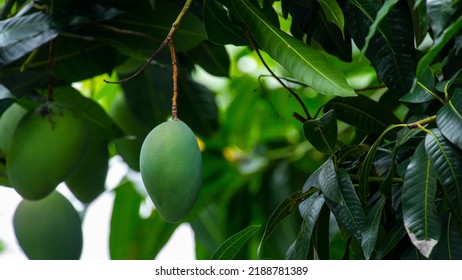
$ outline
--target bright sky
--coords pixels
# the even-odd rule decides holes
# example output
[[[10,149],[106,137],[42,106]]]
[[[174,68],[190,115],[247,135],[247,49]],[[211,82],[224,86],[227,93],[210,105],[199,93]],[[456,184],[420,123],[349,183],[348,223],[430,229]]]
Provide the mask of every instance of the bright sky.
[[[86,260],[105,260],[109,259],[108,245],[109,227],[113,201],[114,197],[112,192],[107,192],[102,195],[90,205],[83,221],[84,246],[81,259]],[[13,189],[0,187],[0,239],[5,245],[5,251],[0,253],[0,260],[21,260],[26,258],[16,241],[14,234],[12,223],[12,218],[16,207],[22,199]],[[182,224],[175,232],[167,244],[158,255],[156,259],[165,260],[195,260],[195,254],[194,234],[189,224]],[[120,180],[127,173],[127,166],[117,157],[110,160],[110,167],[106,187],[110,190],[117,186]],[[81,207],[65,186],[61,185],[57,189],[72,201],[77,208]]]

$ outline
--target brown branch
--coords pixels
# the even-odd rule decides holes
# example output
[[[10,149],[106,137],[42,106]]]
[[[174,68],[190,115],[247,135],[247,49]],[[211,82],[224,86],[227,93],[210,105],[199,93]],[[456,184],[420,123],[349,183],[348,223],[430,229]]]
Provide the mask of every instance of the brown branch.
[[[169,32],[166,37],[158,48],[151,56],[145,64],[137,71],[133,74],[127,78],[117,81],[109,81],[104,79],[104,82],[111,84],[121,84],[126,82],[132,79],[138,75],[146,69],[147,67],[154,59],[161,50],[172,43],[174,37],[178,29],[181,22],[189,8],[193,0],[187,0],[172,26]]]
[[[169,47],[171,56],[173,71],[173,87],[172,108],[172,119],[174,120],[178,120],[177,109],[177,102],[178,90],[177,81],[178,73],[177,60],[173,42],[172,40],[169,44]]]

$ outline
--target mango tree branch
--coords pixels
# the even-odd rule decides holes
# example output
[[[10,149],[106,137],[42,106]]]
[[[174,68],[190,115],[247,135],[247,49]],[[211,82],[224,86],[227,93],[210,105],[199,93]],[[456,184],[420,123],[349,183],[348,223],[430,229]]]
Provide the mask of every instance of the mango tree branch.
[[[187,11],[188,11],[193,0],[187,0],[184,5],[182,9],[178,15],[165,39],[163,40],[161,44],[158,48],[151,56],[148,60],[139,70],[129,77],[121,80],[119,81],[108,81],[104,79],[104,82],[111,84],[121,84],[126,82],[130,80],[138,75],[146,69],[146,68],[154,59],[161,50],[172,43],[174,37],[178,29],[180,24],[184,17]]]
[[[177,112],[177,102],[178,88],[177,83],[178,71],[176,55],[173,42],[172,40],[168,45],[170,50],[172,63],[173,71],[173,87],[172,108],[172,117],[173,121],[178,119]]]

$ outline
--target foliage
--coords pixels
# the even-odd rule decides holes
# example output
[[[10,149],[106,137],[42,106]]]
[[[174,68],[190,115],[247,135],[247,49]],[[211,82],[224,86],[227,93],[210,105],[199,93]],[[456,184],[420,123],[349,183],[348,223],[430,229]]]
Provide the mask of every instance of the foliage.
[[[462,9],[460,1],[288,0],[198,0],[193,3],[174,38],[178,59],[179,116],[196,134],[201,143],[203,168],[201,193],[193,210],[183,221],[191,225],[195,234],[197,259],[226,257],[244,259],[264,258],[285,259],[461,259],[462,240],[462,71],[461,43]],[[75,106],[87,119],[93,136],[108,142],[111,157],[123,154],[113,146],[115,140],[139,138],[170,116],[172,85],[171,62],[167,52],[162,50],[140,75],[121,86],[104,84],[101,79],[115,80],[127,77],[139,68],[164,39],[185,1],[150,0],[40,1],[3,1],[0,26],[0,115],[12,104],[17,103],[30,110],[38,106],[53,92],[56,100]],[[111,222],[110,247],[112,259],[153,259],[178,225],[165,223],[153,208],[147,216],[140,216],[140,209],[148,198],[142,187],[128,177],[114,190],[115,198]],[[118,127],[109,111],[118,94],[123,94],[129,109],[143,132],[132,134]],[[0,182],[6,186],[4,151],[0,151]],[[263,68],[265,64],[279,77],[283,87]],[[71,88],[78,81],[80,91]]]

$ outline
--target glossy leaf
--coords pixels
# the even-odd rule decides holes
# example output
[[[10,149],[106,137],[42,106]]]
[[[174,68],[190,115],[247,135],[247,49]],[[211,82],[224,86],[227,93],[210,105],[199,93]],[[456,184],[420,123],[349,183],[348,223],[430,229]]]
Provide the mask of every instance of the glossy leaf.
[[[302,260],[307,258],[311,239],[312,235],[314,229],[319,215],[324,204],[325,200],[323,194],[316,193],[310,197],[306,200],[299,207],[300,213],[303,219],[302,225],[296,240],[293,245],[293,254],[289,254],[288,257],[290,259],[298,259]]]
[[[382,196],[372,208],[366,217],[366,221],[364,229],[362,233],[361,247],[362,247],[366,260],[370,259],[371,256],[376,244],[378,237],[378,232],[381,218],[383,209],[385,204],[385,200]]]
[[[211,258],[213,260],[229,260],[233,259],[250,237],[257,232],[261,225],[252,225],[228,238],[216,251]]]
[[[355,96],[356,94],[346,81],[345,76],[328,63],[322,53],[294,38],[277,28],[267,19],[263,15],[260,11],[246,0],[231,1],[235,11],[246,25],[259,46],[291,73],[296,78],[310,86],[319,93],[327,95],[348,96]]]
[[[120,137],[124,134],[111,118],[108,115],[100,105],[93,100],[85,97],[72,87],[65,87],[54,90],[54,98],[58,101],[69,104],[76,108],[82,115],[86,122],[91,135],[97,137],[108,139]]]
[[[196,64],[202,67],[206,71],[212,75],[224,77],[228,77],[229,73],[230,65],[230,59],[228,54],[224,46],[220,46],[209,42],[202,42],[199,46],[187,52],[189,58]]]
[[[307,192],[312,188],[316,188],[320,190],[324,195],[328,199],[339,204],[343,203],[343,198],[339,188],[337,179],[336,170],[333,161],[332,157],[331,157],[310,176],[303,186],[303,192]],[[307,202],[302,202],[301,206]]]
[[[430,0],[426,2],[427,14],[430,19],[431,28],[435,37],[439,36],[444,29],[448,26],[459,7],[454,1],[450,0]]]
[[[364,55],[368,48],[369,44],[370,41],[372,37],[376,32],[378,26],[382,21],[388,13],[393,6],[399,1],[397,0],[386,0],[382,6],[377,12],[377,14],[373,22],[369,27],[369,31],[366,38],[365,39],[365,44],[361,51],[361,55]]]
[[[435,201],[437,185],[437,176],[426,153],[424,142],[421,142],[417,148],[407,168],[402,189],[402,204],[404,225],[411,241],[421,254],[428,258],[435,245],[437,244],[440,236],[441,225],[437,213]]]
[[[406,232],[403,224],[401,223],[395,223],[394,226],[388,233],[385,237],[385,240],[381,247],[378,251],[376,257],[376,259],[381,259],[385,257],[390,252],[395,249],[399,242],[406,236]]]
[[[14,17],[0,22],[0,65],[5,65],[23,56],[54,38],[58,35],[58,30],[53,26],[52,17],[49,15],[41,12],[38,12],[19,17]]]
[[[294,212],[294,210],[298,209],[299,204],[305,200],[313,194],[319,190],[313,189],[303,193],[299,191],[292,194],[288,197],[275,209],[271,215],[268,220],[262,237],[260,242],[258,251],[260,252],[260,249],[263,243],[271,234],[277,227],[282,221]]]
[[[337,172],[338,184],[342,195],[342,199],[341,203],[336,203],[326,199],[326,202],[330,209],[341,225],[345,228],[348,233],[358,240],[361,240],[361,233],[363,230],[365,225],[366,219],[361,203],[357,195],[350,178],[348,174],[345,169],[339,169]]]
[[[442,133],[445,137],[460,149],[462,150],[462,95],[462,91],[455,91],[452,96],[451,100],[441,108],[437,114],[436,122]]]
[[[341,31],[344,36],[344,26],[345,22],[343,12],[340,7],[336,0],[318,0],[318,1],[321,6],[328,21],[334,23]]]
[[[204,0],[204,20],[205,28],[209,40],[217,44],[247,45],[248,43],[242,30],[242,29],[233,23],[229,17],[227,11],[219,4],[217,0]]]
[[[447,194],[450,203],[456,214],[460,216],[462,212],[462,174],[460,171],[462,168],[462,158],[460,155],[460,151],[457,150],[448,142],[439,129],[431,129],[427,134],[425,140],[425,148],[432,165],[436,172],[444,190]]]
[[[378,24],[375,34],[370,39],[368,48],[365,54],[376,70],[378,76],[396,96],[400,97],[407,93],[414,83],[416,59],[415,60],[414,37],[411,18],[409,8],[406,1],[398,1]],[[355,0],[347,3],[345,14],[347,27],[351,34],[356,44],[360,49],[364,47],[369,30],[381,7],[380,2],[373,0]]]
[[[319,151],[323,153],[329,154],[333,154],[335,150],[335,146],[337,141],[337,123],[334,110],[330,110],[318,119],[308,120],[303,124],[303,128],[306,139]]]
[[[324,107],[324,112],[326,112],[333,109],[335,112],[338,119],[342,121],[357,127],[367,132],[381,133],[390,125],[400,123],[400,120],[382,104],[371,99],[363,95],[359,95],[356,97],[347,97],[349,98],[336,97],[330,100]]]
[[[433,73],[430,67],[428,67],[425,72],[422,76],[418,78],[411,91],[404,95],[399,101],[405,102],[412,103],[422,103],[430,101],[434,99],[436,95],[433,91],[435,90],[435,81]]]
[[[424,73],[428,66],[432,64],[432,62],[442,50],[459,31],[462,27],[462,16],[458,17],[451,25],[446,28],[438,38],[436,38],[431,48],[427,52],[420,60],[418,63],[417,68],[416,76],[421,77]]]

